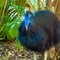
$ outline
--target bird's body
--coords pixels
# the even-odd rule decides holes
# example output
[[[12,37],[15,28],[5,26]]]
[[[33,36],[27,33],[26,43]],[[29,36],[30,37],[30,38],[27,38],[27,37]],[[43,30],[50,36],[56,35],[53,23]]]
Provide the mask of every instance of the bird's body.
[[[31,51],[36,51],[41,53],[45,51],[46,50],[47,50],[52,46],[56,46],[54,45],[58,44],[58,40],[60,42],[58,38],[57,40],[57,37],[58,33],[57,35],[58,27],[58,20],[56,16],[51,12],[46,10],[40,10],[42,11],[38,11],[34,13],[34,15],[29,18],[30,23],[28,25],[28,30],[26,30],[25,25],[25,21],[22,22],[18,30],[20,31],[18,31],[19,33],[18,37],[19,35],[19,40],[23,46],[27,48],[28,49],[33,50]]]

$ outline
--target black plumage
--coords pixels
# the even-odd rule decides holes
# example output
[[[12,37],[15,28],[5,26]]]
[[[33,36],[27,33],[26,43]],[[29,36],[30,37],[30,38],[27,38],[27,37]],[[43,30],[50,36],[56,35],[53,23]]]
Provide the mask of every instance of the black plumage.
[[[60,42],[57,36],[59,35],[57,34],[58,28],[58,20],[56,16],[51,12],[47,10],[40,10],[42,11],[38,11],[34,13],[34,15],[29,18],[30,24],[29,22],[28,29],[29,30],[26,30],[25,25],[25,21],[22,21],[22,22],[18,30],[19,35],[18,33],[19,40],[24,47],[33,51],[36,51],[41,53],[45,51],[46,50],[48,50],[51,46],[55,46],[56,44],[60,43]],[[58,43],[58,41],[59,41],[59,42]]]

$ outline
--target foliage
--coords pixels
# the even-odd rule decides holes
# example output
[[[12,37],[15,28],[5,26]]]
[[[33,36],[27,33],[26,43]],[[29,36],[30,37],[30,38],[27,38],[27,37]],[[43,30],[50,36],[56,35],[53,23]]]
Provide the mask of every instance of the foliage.
[[[1,15],[2,9],[4,5],[4,4],[3,0],[0,0],[0,17],[1,19]]]
[[[24,51],[24,49],[20,42],[18,41],[20,40],[16,40],[15,42],[16,46],[16,49],[22,51]]]
[[[17,6],[14,4],[13,6],[13,2],[12,4],[13,0],[10,1],[10,0],[9,1],[7,0],[7,2],[10,2],[6,4],[6,7],[4,12],[3,19],[2,18],[2,14],[3,10],[5,5],[1,4],[0,7],[2,10],[1,10],[0,14],[0,18],[1,22],[0,23],[1,23],[0,27],[1,25],[0,30],[0,40],[5,40],[3,39],[11,40],[17,37],[18,33],[18,28],[20,24],[21,20],[22,22],[21,16],[23,15],[24,11],[24,7],[22,6]],[[2,0],[0,2],[3,2]],[[5,4],[5,3],[4,3],[4,4]],[[2,8],[3,8],[3,9],[2,9]]]
[[[10,56],[10,51],[8,51],[8,55],[6,56],[6,60],[9,60]]]
[[[24,6],[27,0],[16,0],[15,3],[16,1],[16,5],[20,6],[18,5],[23,6]]]

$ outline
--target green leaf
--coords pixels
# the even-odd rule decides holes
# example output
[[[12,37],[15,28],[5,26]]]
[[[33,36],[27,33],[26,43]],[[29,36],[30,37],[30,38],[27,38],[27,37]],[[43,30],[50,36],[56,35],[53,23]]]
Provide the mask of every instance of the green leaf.
[[[0,38],[0,40],[4,40],[6,38]]]
[[[15,41],[16,45],[16,49],[19,49],[20,51],[24,51],[24,49],[20,42],[17,40]]]

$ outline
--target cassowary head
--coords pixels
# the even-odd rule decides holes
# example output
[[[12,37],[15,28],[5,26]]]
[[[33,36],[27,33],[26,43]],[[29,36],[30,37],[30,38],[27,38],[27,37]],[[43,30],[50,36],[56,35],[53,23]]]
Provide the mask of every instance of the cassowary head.
[[[28,30],[29,20],[28,14],[25,14],[25,20],[24,18],[25,26],[26,30]]]
[[[31,22],[30,20],[30,16],[33,14],[31,12],[27,11],[24,15],[25,19],[24,17],[25,27],[27,31],[28,29],[28,27]]]

